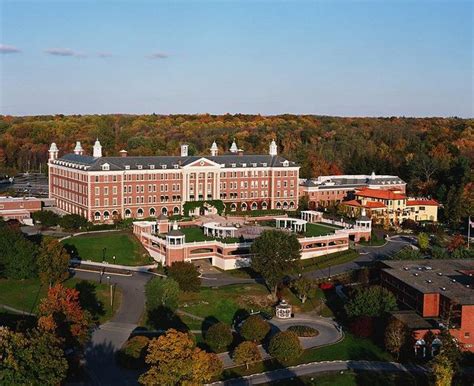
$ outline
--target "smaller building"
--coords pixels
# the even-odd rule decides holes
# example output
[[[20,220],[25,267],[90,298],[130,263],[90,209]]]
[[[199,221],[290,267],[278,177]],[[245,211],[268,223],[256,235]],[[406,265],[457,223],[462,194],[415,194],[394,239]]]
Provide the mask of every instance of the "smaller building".
[[[17,220],[27,224],[31,223],[31,213],[42,210],[42,202],[40,199],[33,197],[20,197],[0,196],[0,216],[5,220]]]
[[[402,315],[398,317],[410,320],[408,326],[412,328],[415,333],[415,339],[421,339],[428,330],[435,333],[441,329],[447,328],[454,337],[462,344],[464,349],[474,351],[474,260],[417,260],[415,261],[384,261],[385,268],[381,270],[381,284],[395,294],[399,303],[404,307],[416,313],[420,318],[410,315]]]

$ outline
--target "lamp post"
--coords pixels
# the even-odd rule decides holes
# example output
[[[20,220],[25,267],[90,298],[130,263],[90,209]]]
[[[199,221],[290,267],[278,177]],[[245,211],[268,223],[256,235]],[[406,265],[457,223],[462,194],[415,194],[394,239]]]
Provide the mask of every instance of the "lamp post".
[[[115,265],[116,258],[115,254],[114,256],[113,254],[113,262]]]
[[[112,308],[113,306],[113,284],[110,283],[110,276],[107,276],[107,282],[110,288],[110,302]]]
[[[106,247],[104,247],[103,250],[103,262],[107,261],[106,260]]]

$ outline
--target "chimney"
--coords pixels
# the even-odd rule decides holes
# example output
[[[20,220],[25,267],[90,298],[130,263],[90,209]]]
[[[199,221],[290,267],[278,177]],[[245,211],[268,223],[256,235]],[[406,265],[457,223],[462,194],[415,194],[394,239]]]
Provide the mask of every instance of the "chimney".
[[[269,155],[274,156],[276,156],[278,152],[277,147],[275,140],[272,140],[272,141],[269,148]]]
[[[74,149],[74,154],[79,155],[83,155],[83,149],[81,145],[80,141],[76,141],[76,145]]]
[[[212,145],[210,151],[211,149],[211,156],[217,156],[218,154],[218,148],[216,142],[214,141]]]
[[[58,157],[59,150],[56,144],[56,143],[53,142],[50,147],[49,152],[49,160],[56,160]]]
[[[123,149],[119,152],[120,156],[121,157],[127,157],[128,153],[126,150]]]
[[[182,144],[181,147],[181,157],[187,157],[188,155],[188,145],[186,144]]]
[[[102,147],[98,139],[99,138],[97,138],[95,143],[93,147],[93,156],[94,158],[98,158],[102,157]]]

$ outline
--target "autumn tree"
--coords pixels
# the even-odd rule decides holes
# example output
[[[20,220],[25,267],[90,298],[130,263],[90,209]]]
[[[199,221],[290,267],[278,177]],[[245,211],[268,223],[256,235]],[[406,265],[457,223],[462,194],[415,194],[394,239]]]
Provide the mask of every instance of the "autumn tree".
[[[63,382],[66,377],[68,368],[68,364],[61,346],[61,342],[59,338],[50,333],[34,329],[25,333],[11,331],[6,327],[0,327],[0,384],[5,385],[57,385]]]
[[[44,237],[41,243],[39,250],[37,261],[39,276],[43,284],[51,287],[55,284],[60,283],[69,277],[68,269],[70,260],[70,256],[61,243],[57,239],[50,237]]]
[[[251,246],[250,250],[252,255],[251,264],[252,269],[262,275],[268,288],[271,289],[273,297],[276,299],[277,288],[285,276],[295,271],[298,267],[301,256],[300,245],[296,235],[287,233],[277,230],[266,230],[259,237],[255,239]]]
[[[313,287],[313,282],[309,279],[304,277],[300,277],[302,278],[297,279],[292,282],[291,287],[296,293],[298,297],[303,304],[305,303]]]
[[[447,250],[451,253],[458,249],[459,249],[465,246],[467,244],[466,243],[463,236],[459,234],[457,234],[452,237],[447,246]]]
[[[89,331],[91,323],[90,314],[82,309],[79,302],[79,292],[74,289],[65,287],[60,284],[57,284],[48,290],[47,298],[42,299],[39,308],[39,313],[38,326],[41,331],[52,333],[64,341],[64,347],[73,347],[82,348],[89,338]]]
[[[454,374],[454,370],[452,364],[447,356],[442,354],[438,354],[431,362],[430,365],[432,372],[431,377],[432,375],[434,386],[451,386]]]
[[[233,353],[233,358],[234,362],[238,365],[245,365],[248,370],[250,365],[254,363],[262,360],[262,356],[260,352],[259,348],[255,342],[249,341],[244,341],[238,345],[235,349]]]
[[[205,340],[206,342],[212,350],[217,351],[227,348],[231,344],[233,340],[233,335],[230,326],[222,322],[218,322],[209,327],[205,334]]]
[[[190,262],[183,262],[175,262],[167,269],[167,273],[169,277],[173,279],[179,284],[179,288],[183,291],[188,292],[195,292],[199,291],[201,281],[199,272],[194,264]]]
[[[425,232],[420,232],[417,237],[418,243],[419,246],[422,251],[426,251],[429,247],[429,238],[428,234],[424,233]]]
[[[267,335],[270,331],[271,327],[269,323],[260,316],[258,315],[251,315],[243,322],[240,328],[240,333],[242,337],[246,340],[255,342],[259,342],[263,340]]]
[[[386,349],[392,354],[396,356],[398,362],[400,356],[400,352],[407,340],[407,335],[408,335],[406,327],[401,321],[395,318],[392,318],[387,325],[385,331],[384,341]]]
[[[222,370],[222,364],[217,355],[203,351],[195,346],[195,342],[188,334],[169,329],[165,334],[150,341],[146,358],[146,362],[150,367],[148,371],[140,376],[139,382],[144,385],[167,385],[171,386],[181,384],[200,384],[208,382],[212,379],[220,374]]]
[[[285,364],[292,360],[296,359],[302,354],[303,350],[297,334],[291,331],[284,331],[276,333],[271,339],[269,346],[269,354],[280,362]]]

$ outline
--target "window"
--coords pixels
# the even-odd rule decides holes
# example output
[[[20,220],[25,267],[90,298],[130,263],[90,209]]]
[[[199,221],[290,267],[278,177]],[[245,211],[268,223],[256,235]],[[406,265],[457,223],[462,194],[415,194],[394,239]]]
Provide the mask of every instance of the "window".
[[[107,211],[105,211],[104,214],[104,220],[109,220],[110,216],[109,212]]]
[[[126,209],[125,212],[125,216],[126,218],[130,218],[131,217],[131,213],[130,209]]]
[[[139,208],[137,212],[137,217],[143,217],[143,209],[141,208]]]
[[[101,218],[101,216],[100,212],[95,212],[94,216],[95,220],[95,221],[99,221]]]

